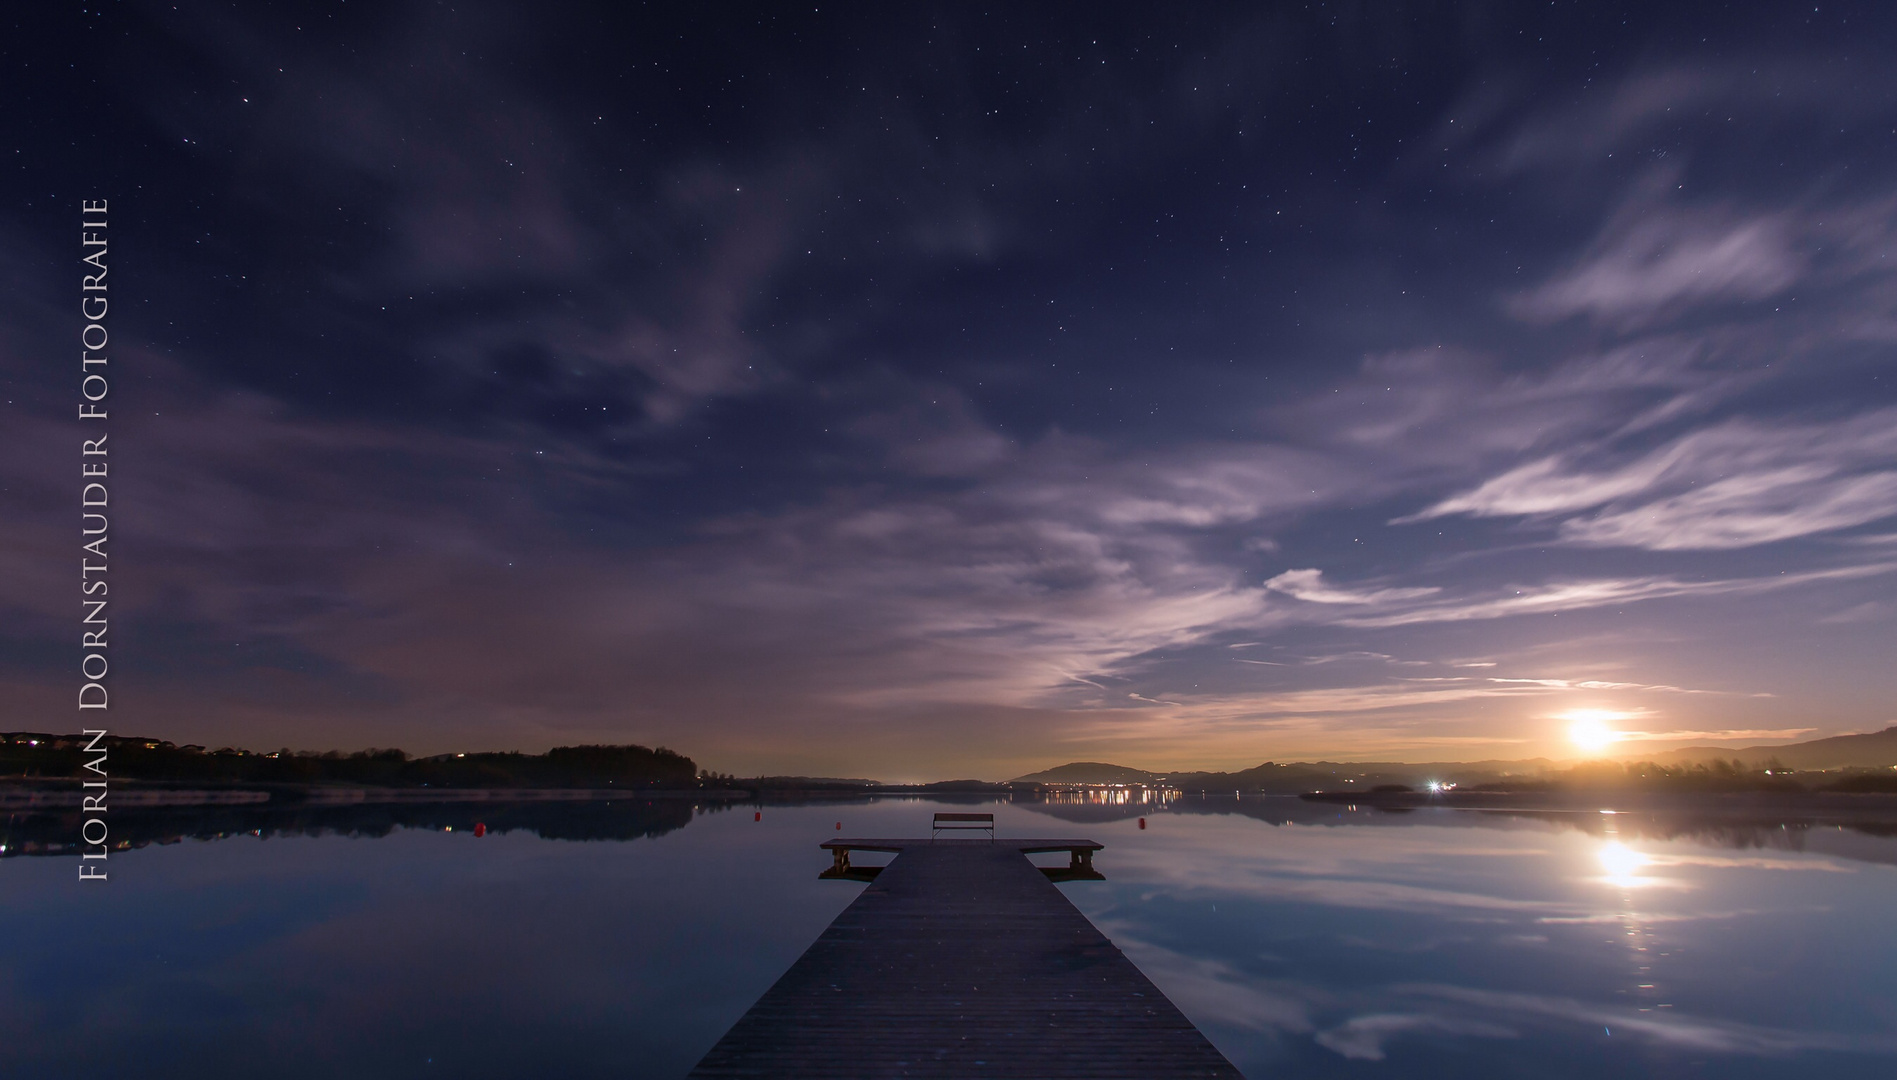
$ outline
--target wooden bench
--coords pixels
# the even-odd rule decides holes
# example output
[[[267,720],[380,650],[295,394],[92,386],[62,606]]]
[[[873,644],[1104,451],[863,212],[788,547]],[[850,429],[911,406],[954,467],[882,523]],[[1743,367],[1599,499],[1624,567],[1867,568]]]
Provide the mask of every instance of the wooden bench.
[[[934,814],[931,838],[932,843],[941,831],[966,829],[983,830],[988,832],[990,841],[994,841],[994,817],[992,813],[943,813],[939,812]]]

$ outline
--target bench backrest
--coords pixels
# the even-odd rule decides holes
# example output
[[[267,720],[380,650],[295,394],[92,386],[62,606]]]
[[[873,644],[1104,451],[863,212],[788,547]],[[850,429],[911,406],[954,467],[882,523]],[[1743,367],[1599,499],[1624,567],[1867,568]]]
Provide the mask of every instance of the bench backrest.
[[[934,817],[931,841],[940,830],[967,829],[983,830],[989,832],[989,839],[993,840],[995,835],[994,817],[992,813],[957,813],[937,812]]]

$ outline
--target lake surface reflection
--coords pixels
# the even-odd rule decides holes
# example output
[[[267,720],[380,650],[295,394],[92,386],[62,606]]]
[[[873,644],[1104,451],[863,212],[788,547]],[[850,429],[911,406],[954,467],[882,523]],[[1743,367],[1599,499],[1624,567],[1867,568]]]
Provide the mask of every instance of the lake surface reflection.
[[[680,1077],[862,888],[816,877],[829,861],[815,845],[837,835],[924,835],[939,800],[887,799],[827,805],[695,807],[688,803],[326,810],[291,818],[230,810],[138,818],[148,837],[220,833],[113,854],[109,885],[79,886],[73,856],[0,859],[0,1072],[8,1076]],[[1156,807],[993,803],[1001,835],[1083,835],[1107,844],[1096,863],[1109,880],[1060,886],[1248,1075],[1295,1077],[1888,1076],[1897,1065],[1897,830],[1883,824],[1584,813],[1383,812],[1278,799],[1187,799]]]

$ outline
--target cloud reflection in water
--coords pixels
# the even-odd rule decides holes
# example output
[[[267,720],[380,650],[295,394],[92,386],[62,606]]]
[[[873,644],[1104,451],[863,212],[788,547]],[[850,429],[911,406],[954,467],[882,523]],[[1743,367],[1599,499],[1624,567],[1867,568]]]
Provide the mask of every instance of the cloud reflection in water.
[[[1882,1076],[1897,1052],[1886,1018],[1897,1005],[1897,953],[1884,929],[1897,840],[1820,825],[1717,821],[1701,826],[1641,814],[1510,815],[1428,811],[1399,815],[1269,800],[1188,800],[1149,820],[1147,832],[1096,828],[1108,882],[1068,893],[1249,1075],[1331,1075],[1341,1063],[1386,1063],[1406,1076],[1795,1075]]]

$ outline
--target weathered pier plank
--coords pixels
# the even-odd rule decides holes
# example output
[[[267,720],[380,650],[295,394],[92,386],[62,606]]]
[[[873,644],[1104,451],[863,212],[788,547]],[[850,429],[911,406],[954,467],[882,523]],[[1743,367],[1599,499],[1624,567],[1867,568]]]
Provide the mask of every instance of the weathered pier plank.
[[[884,849],[900,844],[900,853],[700,1062],[692,1077],[1239,1077],[1239,1073],[1147,978],[1085,918],[1012,841],[834,841],[824,846]],[[1082,841],[1024,841],[1051,850],[1100,846]]]

